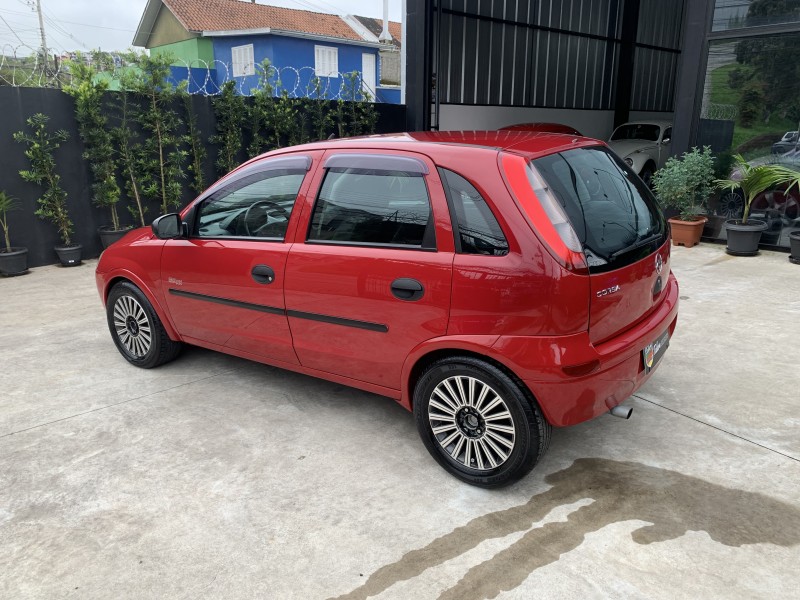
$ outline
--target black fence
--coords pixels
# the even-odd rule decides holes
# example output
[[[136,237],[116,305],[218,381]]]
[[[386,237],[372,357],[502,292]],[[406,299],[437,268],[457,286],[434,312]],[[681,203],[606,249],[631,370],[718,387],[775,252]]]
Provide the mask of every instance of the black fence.
[[[84,258],[98,257],[102,249],[97,231],[99,227],[110,224],[109,210],[95,207],[91,200],[91,177],[88,163],[82,156],[84,149],[77,127],[74,100],[62,91],[53,89],[0,86],[0,189],[20,200],[21,210],[8,212],[11,242],[13,246],[23,246],[29,248],[28,263],[31,267],[55,263],[57,259],[53,248],[60,243],[55,226],[33,214],[38,206],[36,202],[42,191],[39,186],[23,181],[19,174],[20,170],[29,168],[29,162],[24,155],[25,145],[13,141],[13,133],[27,128],[25,120],[38,112],[49,116],[48,131],[63,129],[71,136],[56,152],[55,159],[62,185],[66,192],[68,210],[75,226],[74,241],[82,245]],[[378,114],[377,133],[388,133],[405,130],[405,106],[390,104],[374,104]],[[216,121],[210,97],[190,96],[202,139],[206,140],[216,132]],[[204,179],[209,185],[218,178],[214,165],[217,158],[217,148],[212,144],[207,144],[207,155],[204,162]],[[117,206],[122,224],[134,226],[135,222],[126,207],[130,204],[124,196]],[[184,205],[195,197],[188,174],[183,181],[183,197]],[[148,222],[159,215],[160,207],[155,203],[148,203]],[[243,150],[240,159],[247,159]]]

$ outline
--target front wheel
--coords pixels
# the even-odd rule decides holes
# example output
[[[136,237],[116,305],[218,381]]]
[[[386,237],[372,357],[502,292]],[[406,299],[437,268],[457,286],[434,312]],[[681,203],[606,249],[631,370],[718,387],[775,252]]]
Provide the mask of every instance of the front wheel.
[[[552,429],[535,402],[517,382],[493,365],[472,357],[451,357],[433,363],[419,380],[414,390],[414,414],[419,433],[426,447],[434,459],[452,475],[473,485],[489,488],[507,485],[521,478],[533,468],[547,449]]]
[[[141,290],[129,282],[122,282],[115,285],[110,291],[107,302],[107,322],[113,340],[119,351],[131,364],[143,368],[152,368],[173,360],[180,353],[181,344],[170,339],[153,307]]]

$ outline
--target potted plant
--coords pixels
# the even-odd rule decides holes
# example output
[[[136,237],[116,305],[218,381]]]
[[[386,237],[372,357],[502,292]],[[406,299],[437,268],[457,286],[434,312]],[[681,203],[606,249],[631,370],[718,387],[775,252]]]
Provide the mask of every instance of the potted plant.
[[[120,189],[116,181],[115,149],[112,133],[108,128],[106,115],[103,110],[103,99],[108,87],[108,82],[97,77],[99,71],[91,64],[86,64],[79,55],[78,60],[69,62],[71,81],[63,90],[75,100],[75,110],[79,133],[85,148],[83,157],[88,162],[92,176],[92,201],[99,207],[109,209],[111,223],[98,228],[98,232],[104,248],[121,238],[130,228],[121,225],[117,209],[117,204],[120,198]]]
[[[789,258],[792,263],[796,264],[800,264],[800,230],[795,230],[797,231],[792,231],[789,235],[791,253]]]
[[[663,207],[677,210],[679,214],[677,218],[670,218],[673,244],[690,248],[699,243],[707,218],[699,213],[704,210],[713,189],[714,159],[708,146],[700,150],[696,148],[683,154],[681,158],[672,157],[666,162],[665,166],[654,174],[652,181],[657,198]]]
[[[68,133],[63,130],[52,133],[47,130],[48,117],[40,112],[25,120],[32,132],[21,131],[14,133],[15,141],[27,144],[25,155],[30,161],[31,169],[19,171],[21,176],[25,181],[41,185],[44,191],[38,200],[39,207],[35,213],[41,218],[50,220],[57,228],[62,242],[60,246],[54,248],[63,267],[80,265],[82,246],[72,240],[73,224],[67,210],[66,199],[67,195],[60,183],[60,177],[56,172],[54,152],[68,137]]]
[[[767,164],[751,165],[740,155],[736,155],[733,171],[728,179],[716,179],[717,188],[732,192],[740,189],[744,199],[744,207],[742,219],[730,219],[725,222],[727,237],[727,252],[732,255],[741,256],[755,256],[758,252],[758,245],[762,232],[768,228],[768,224],[764,221],[748,218],[753,201],[762,193],[786,185],[785,192],[795,185],[800,186],[800,172],[779,164]]]
[[[28,249],[24,247],[12,247],[9,234],[8,212],[19,208],[19,204],[17,200],[9,195],[4,191],[0,191],[0,225],[3,231],[5,245],[0,248],[0,273],[4,275],[17,275],[27,272],[27,259]]]

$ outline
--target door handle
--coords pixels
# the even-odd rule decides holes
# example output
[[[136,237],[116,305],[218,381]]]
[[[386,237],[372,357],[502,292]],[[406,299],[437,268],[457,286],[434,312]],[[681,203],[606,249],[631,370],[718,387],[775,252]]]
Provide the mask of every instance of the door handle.
[[[392,294],[398,299],[406,301],[415,301],[423,297],[424,293],[424,288],[420,282],[414,279],[406,278],[400,278],[393,281],[391,285]]]
[[[257,283],[264,284],[269,284],[273,282],[275,278],[274,270],[270,267],[265,265],[255,265],[251,271],[251,276]]]

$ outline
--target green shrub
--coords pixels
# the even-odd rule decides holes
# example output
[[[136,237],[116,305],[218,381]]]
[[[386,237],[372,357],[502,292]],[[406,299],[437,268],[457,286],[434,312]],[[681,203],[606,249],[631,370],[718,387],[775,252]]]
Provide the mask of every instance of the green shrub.
[[[694,148],[679,158],[672,157],[666,162],[665,166],[653,175],[653,184],[656,195],[661,205],[667,208],[673,208],[679,211],[681,220],[696,220],[697,213],[704,208],[713,190],[714,178],[714,160],[710,148],[706,146],[701,150]]]

